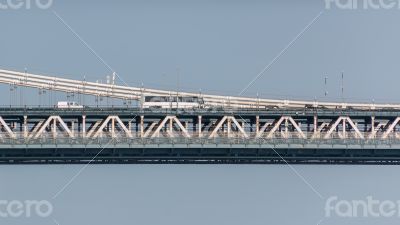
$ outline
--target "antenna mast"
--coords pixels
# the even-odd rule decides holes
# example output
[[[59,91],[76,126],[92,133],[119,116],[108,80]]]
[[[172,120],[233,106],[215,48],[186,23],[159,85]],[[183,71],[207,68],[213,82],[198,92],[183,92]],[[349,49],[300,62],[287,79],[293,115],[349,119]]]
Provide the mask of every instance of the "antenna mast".
[[[342,70],[341,79],[341,94],[342,102],[344,102],[344,73]]]

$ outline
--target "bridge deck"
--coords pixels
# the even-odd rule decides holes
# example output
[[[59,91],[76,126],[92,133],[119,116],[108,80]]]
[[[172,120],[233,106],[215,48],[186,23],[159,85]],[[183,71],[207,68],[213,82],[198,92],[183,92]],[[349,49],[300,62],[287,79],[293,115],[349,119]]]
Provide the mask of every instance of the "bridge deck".
[[[264,163],[324,163],[329,164],[340,163],[363,164],[400,164],[400,141],[395,140],[377,141],[343,140],[307,141],[299,139],[285,140],[264,140],[256,141],[224,139],[204,140],[177,139],[173,140],[169,139],[113,139],[101,138],[96,140],[73,139],[69,140],[43,140],[36,142],[27,142],[12,140],[0,145],[0,163],[4,164],[33,163],[86,163],[90,162],[95,163],[253,163],[257,164]]]
[[[177,110],[126,108],[90,108],[78,109],[38,108],[9,108],[0,108],[0,163],[8,164],[27,163],[197,163],[327,163],[400,164],[400,110],[360,110],[342,109],[338,110],[301,108],[295,109],[236,110],[232,109],[199,109]]]

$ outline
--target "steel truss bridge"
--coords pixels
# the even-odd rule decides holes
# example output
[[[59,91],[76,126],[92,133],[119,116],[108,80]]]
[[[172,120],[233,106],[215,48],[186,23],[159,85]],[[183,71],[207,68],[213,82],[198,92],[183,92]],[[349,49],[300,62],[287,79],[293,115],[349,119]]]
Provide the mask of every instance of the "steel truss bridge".
[[[91,161],[95,163],[286,163],[360,163],[400,163],[400,111],[374,111],[294,109],[288,110],[230,110],[226,109],[218,110],[154,110],[134,108],[89,108],[72,110],[62,110],[55,108],[1,108],[0,113],[1,134],[0,141],[0,163],[82,163]]]
[[[133,107],[109,108],[84,107],[83,109],[35,108],[24,107],[18,108],[0,108],[0,163],[186,163],[333,163],[400,164],[400,106],[393,104],[362,104],[326,103],[260,99],[206,95],[202,95],[207,103],[216,107],[190,109],[146,109]],[[171,92],[93,83],[7,71],[0,71],[0,83],[62,91],[135,100],[139,100],[145,95],[171,95]],[[183,96],[192,96],[197,95],[192,93],[178,93]]]

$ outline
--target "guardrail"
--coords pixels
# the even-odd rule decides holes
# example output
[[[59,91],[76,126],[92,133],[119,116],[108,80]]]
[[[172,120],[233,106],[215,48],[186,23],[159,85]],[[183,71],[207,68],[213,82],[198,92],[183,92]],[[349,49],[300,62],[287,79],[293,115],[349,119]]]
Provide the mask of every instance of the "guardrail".
[[[246,145],[280,145],[284,144],[293,145],[308,145],[312,144],[319,145],[400,145],[400,139],[394,138],[389,138],[384,140],[374,139],[335,139],[337,138],[329,139],[303,139],[295,138],[285,139],[281,138],[267,139],[262,138],[258,139],[234,138],[168,138],[133,138],[117,137],[113,138],[111,137],[85,138],[80,137],[74,138],[59,138],[43,137],[38,139],[16,138],[4,138],[0,139],[0,147],[10,145],[70,145],[97,145],[105,147],[109,146],[118,145],[142,146],[143,145],[161,145],[165,144],[172,145]]]

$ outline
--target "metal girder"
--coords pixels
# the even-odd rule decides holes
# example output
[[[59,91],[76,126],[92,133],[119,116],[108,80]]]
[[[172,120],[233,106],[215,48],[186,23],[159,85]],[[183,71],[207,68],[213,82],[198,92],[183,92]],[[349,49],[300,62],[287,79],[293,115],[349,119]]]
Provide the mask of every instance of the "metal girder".
[[[293,125],[293,126],[297,132],[297,133],[301,138],[305,139],[307,138],[306,136],[299,126],[294,120],[292,117],[288,116],[282,116],[281,118],[274,123],[273,127],[269,132],[267,136],[267,138],[272,138],[275,133],[277,130],[281,125],[283,121],[285,121],[286,129],[289,122]],[[286,135],[285,138],[288,138],[287,134],[284,135]],[[287,133],[287,130],[286,131]]]
[[[245,138],[248,138],[249,137],[247,133],[246,133],[244,129],[244,125],[241,126],[236,119],[232,116],[232,117],[229,118],[233,121],[237,128]]]
[[[215,138],[217,135],[219,130],[220,130],[226,121],[228,124],[228,138],[231,134],[230,135],[231,130],[232,126],[231,127],[231,122],[234,122],[235,125],[240,132],[243,137],[248,138],[249,136],[245,131],[244,129],[233,116],[224,116],[218,123],[209,136],[209,138]]]
[[[143,137],[148,137],[154,128],[157,124],[156,122],[153,122],[147,129],[143,135]]]
[[[47,126],[49,126],[50,123],[53,122],[53,135],[57,134],[56,133],[57,125],[57,121],[61,126],[65,131],[66,131],[69,136],[70,137],[74,137],[74,135],[65,123],[61,118],[60,116],[50,116],[46,121],[46,122],[42,124],[36,134],[34,134],[34,138],[37,138],[41,136],[45,130]]]
[[[330,126],[330,128],[326,134],[325,133],[324,139],[329,139],[332,134],[334,130],[338,128],[339,125],[342,121],[342,135],[339,135],[340,138],[345,138],[346,130],[346,126],[345,128],[346,121],[351,126],[356,133],[356,137],[361,138],[359,139],[364,139],[364,135],[362,134],[354,123],[349,117],[341,116],[336,120],[334,124]]]
[[[92,138],[96,138],[101,134],[102,134],[105,127],[111,122],[112,129],[111,130],[111,134],[114,138],[116,136],[115,127],[116,123],[124,130],[125,134],[129,137],[133,137],[132,133],[131,133],[125,125],[118,116],[109,116],[102,122],[98,130],[94,134]],[[91,132],[93,129],[92,127],[92,129]],[[88,137],[90,137],[89,135]]]
[[[374,139],[376,136],[378,132],[382,127],[386,126],[387,123],[380,123],[375,127],[373,123],[372,126],[372,127],[370,135],[369,134],[368,139]]]
[[[155,137],[159,137],[160,133],[160,131],[166,123],[167,122],[171,119],[171,116],[166,116],[158,125],[155,131],[152,135],[151,137],[153,138]]]
[[[191,137],[191,136],[187,130],[178,119],[176,116],[166,116],[158,125],[158,126],[154,132],[151,137],[153,138],[155,137],[159,137],[160,133],[161,130],[168,121],[170,122],[169,129],[167,132],[169,136],[173,137],[174,136],[173,131],[173,121],[179,127],[185,137]]]
[[[346,117],[346,119],[347,121],[354,130],[356,133],[355,132],[356,138],[358,135],[358,138],[364,139],[364,136],[359,130],[355,123],[348,117]]]
[[[28,139],[34,138],[32,137],[35,135],[42,125],[44,121],[39,121],[32,129],[29,135],[28,134]]]
[[[397,117],[390,125],[387,130],[383,133],[382,138],[383,139],[387,139],[387,138],[392,131],[393,133],[393,131],[395,127],[399,122],[400,121],[400,117]]]
[[[323,122],[325,123],[323,123],[319,126],[320,127],[316,126],[316,131],[315,129],[311,138],[312,139],[314,139],[320,137],[320,135],[323,129],[329,126],[329,123]]]
[[[198,114],[184,113],[179,117],[161,113],[153,112],[147,117],[146,110],[141,113],[122,110],[123,114],[113,111],[100,114],[86,110],[81,113],[75,110],[68,112],[61,110],[50,111],[46,109],[33,113],[28,110],[15,111],[5,110],[2,114],[0,108],[0,144],[11,138],[30,140],[35,139],[45,140],[50,138],[64,140],[71,138],[75,139],[80,137],[91,138],[90,142],[104,134],[108,137],[127,137],[131,139],[138,138],[178,138],[182,137],[191,138],[214,138],[218,137],[231,139],[242,138],[251,138],[256,139],[261,137],[272,138],[297,139],[297,138],[314,140],[319,139],[332,139],[336,138],[345,139],[386,139],[390,137],[400,138],[400,133],[398,129],[400,122],[400,117],[391,112],[385,115],[361,116],[343,116],[337,115],[330,117],[326,115],[321,116],[320,123],[314,113],[298,116],[291,114],[275,114],[271,115],[269,111],[261,114],[261,120],[256,111],[253,115],[245,114],[235,114],[247,118],[242,120],[237,119],[233,114],[225,113],[218,114],[202,111]],[[140,120],[128,121],[133,115],[140,115]],[[40,115],[41,111],[52,116]]]
[[[4,128],[8,134],[11,138],[16,138],[16,136],[14,132],[12,132],[12,131],[8,125],[7,124],[1,116],[0,119],[0,123]]]
[[[87,136],[83,136],[86,138],[91,137],[94,132],[101,123],[103,121],[96,121],[91,127],[91,129],[90,127],[86,135]]]
[[[268,122],[264,124],[261,129],[257,132],[256,133],[256,138],[260,138],[268,127],[272,125],[272,123],[268,123]]]

